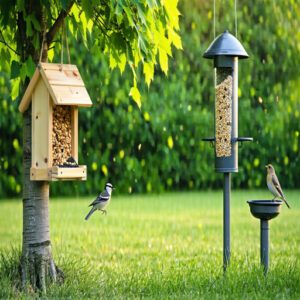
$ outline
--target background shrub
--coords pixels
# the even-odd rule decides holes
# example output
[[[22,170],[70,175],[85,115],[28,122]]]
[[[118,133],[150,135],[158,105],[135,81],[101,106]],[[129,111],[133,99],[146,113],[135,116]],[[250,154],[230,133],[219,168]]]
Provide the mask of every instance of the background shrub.
[[[88,166],[88,180],[82,183],[70,182],[52,183],[51,195],[93,194],[98,192],[108,179],[118,187],[118,192],[148,192],[179,189],[201,189],[220,187],[222,183],[222,176],[214,172],[214,150],[206,143],[201,142],[201,137],[213,136],[214,89],[213,62],[203,59],[202,55],[213,39],[213,21],[212,4],[205,1],[181,1],[181,32],[184,50],[175,52],[170,64],[168,78],[158,70],[154,82],[149,89],[144,84],[140,85],[143,101],[141,111],[128,96],[131,84],[131,73],[127,69],[121,76],[118,70],[110,70],[106,58],[99,47],[93,47],[87,51],[84,46],[70,41],[72,63],[78,65],[94,104],[92,108],[80,110],[80,155],[79,162]],[[299,151],[300,84],[299,69],[300,34],[297,30],[300,26],[300,4],[295,1],[266,1],[254,4],[244,0],[238,3],[238,36],[251,58],[239,62],[239,136],[253,136],[255,142],[245,144],[239,151],[239,173],[233,176],[233,185],[238,188],[248,188],[265,187],[265,164],[273,162],[284,188],[299,188],[297,180],[300,176]],[[3,71],[0,75],[0,196],[15,196],[21,194],[22,150],[22,118],[17,109],[18,103],[11,100],[9,76]],[[231,32],[235,32],[233,1],[217,1],[217,35],[227,29]],[[57,52],[57,62],[60,56]]]

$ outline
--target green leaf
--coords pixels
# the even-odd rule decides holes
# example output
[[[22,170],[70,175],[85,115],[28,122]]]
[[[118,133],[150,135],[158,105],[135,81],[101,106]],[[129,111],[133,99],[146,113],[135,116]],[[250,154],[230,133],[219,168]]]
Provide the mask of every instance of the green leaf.
[[[169,38],[170,40],[174,45],[177,49],[183,49],[182,46],[181,38],[180,37],[174,30],[170,28],[168,31]]]
[[[14,79],[18,77],[20,74],[20,70],[21,66],[18,61],[13,60],[11,64],[11,72],[10,79]]]
[[[167,75],[168,69],[168,57],[167,53],[164,49],[160,48],[159,51],[159,60],[162,71]]]
[[[116,60],[115,59],[113,53],[112,55],[112,51],[109,56],[109,66],[112,70],[118,65]]]
[[[135,22],[133,20],[132,14],[130,9],[129,8],[124,6],[123,8],[125,12],[130,26],[133,27],[135,26]]]
[[[30,79],[33,75],[35,71],[36,67],[35,63],[33,61],[32,57],[30,56],[25,63],[26,65],[26,76],[30,77]]]
[[[126,56],[125,54],[121,54],[119,57],[119,61],[118,66],[122,75],[123,71],[124,72],[126,64]]]
[[[145,80],[148,86],[149,87],[152,80],[153,80],[154,74],[154,64],[152,63],[144,63],[143,68],[143,72],[145,76]]]
[[[146,18],[144,10],[144,7],[142,5],[138,4],[137,3],[137,8],[138,14],[140,19],[143,24],[147,25]]]
[[[93,16],[93,5],[92,5],[90,0],[82,0],[82,6],[83,10],[85,13],[88,19],[91,19]]]
[[[30,15],[26,17],[25,16],[26,26],[26,36],[31,37],[33,34],[33,32],[31,20],[32,19]]]
[[[140,110],[141,107],[141,98],[140,93],[137,87],[135,86],[133,87],[132,87],[129,94],[133,99],[136,103],[138,106]]]
[[[41,31],[41,27],[40,24],[34,15],[31,15],[31,21],[35,30],[37,31]]]
[[[153,9],[157,7],[158,6],[156,0],[146,0],[147,3],[150,8]]]
[[[12,100],[14,100],[18,97],[19,93],[20,83],[20,78],[19,78],[12,80],[12,89],[11,94]]]

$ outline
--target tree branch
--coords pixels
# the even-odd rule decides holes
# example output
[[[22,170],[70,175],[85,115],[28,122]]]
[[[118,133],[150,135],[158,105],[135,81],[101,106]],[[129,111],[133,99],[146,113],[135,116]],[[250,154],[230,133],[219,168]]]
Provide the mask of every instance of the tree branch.
[[[61,27],[64,20],[70,11],[75,1],[72,0],[69,4],[66,10],[62,10],[52,26],[46,35],[46,41],[49,47],[52,42],[57,32],[60,28]]]
[[[20,54],[7,43],[2,32],[2,30],[0,30],[0,35],[1,33],[2,40],[0,40],[1,44],[2,43],[17,55],[19,56]]]

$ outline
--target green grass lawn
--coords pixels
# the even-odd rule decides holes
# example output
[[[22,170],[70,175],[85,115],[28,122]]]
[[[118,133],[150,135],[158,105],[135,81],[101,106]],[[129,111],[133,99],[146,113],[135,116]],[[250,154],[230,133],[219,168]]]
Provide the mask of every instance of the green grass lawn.
[[[60,298],[81,299],[85,298],[128,299],[140,298],[159,299],[236,299],[300,299],[300,191],[285,191],[292,209],[283,206],[281,215],[271,222],[270,271],[265,278],[259,264],[259,221],[251,216],[245,200],[254,199],[268,199],[271,195],[266,191],[240,191],[232,193],[231,216],[231,264],[226,276],[223,276],[222,263],[222,191],[216,192],[173,193],[158,195],[120,196],[114,197],[105,217],[96,211],[89,221],[83,221],[93,197],[74,199],[50,199],[51,234],[54,256],[57,263],[65,272],[66,279],[64,284],[50,286],[47,296],[51,298]],[[11,249],[20,248],[22,235],[22,200],[0,200],[0,247],[5,258],[0,259],[0,298],[26,297],[11,285],[3,269],[4,260],[9,260]]]

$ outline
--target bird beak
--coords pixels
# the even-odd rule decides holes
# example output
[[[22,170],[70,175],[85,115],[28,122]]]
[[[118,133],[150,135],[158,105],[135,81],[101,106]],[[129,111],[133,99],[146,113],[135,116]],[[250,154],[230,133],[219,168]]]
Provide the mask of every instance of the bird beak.
[[[265,168],[268,168],[268,165],[265,165]]]

